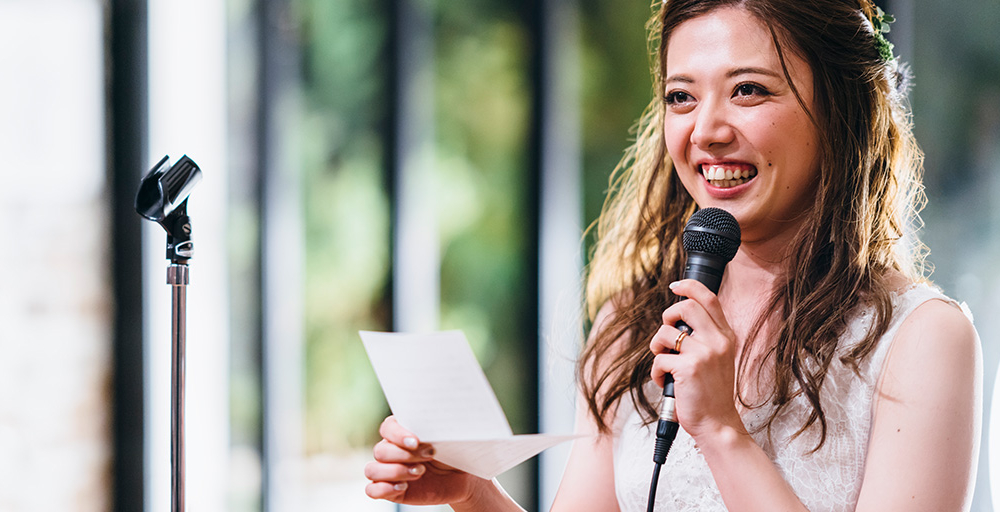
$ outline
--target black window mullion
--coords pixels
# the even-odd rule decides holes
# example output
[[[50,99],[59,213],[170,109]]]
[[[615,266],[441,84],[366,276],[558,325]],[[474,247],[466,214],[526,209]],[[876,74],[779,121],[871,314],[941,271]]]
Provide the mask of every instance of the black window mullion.
[[[108,156],[111,190],[111,275],[115,303],[112,365],[113,369],[112,440],[114,457],[112,499],[116,511],[143,511],[145,497],[144,430],[145,403],[143,327],[143,300],[141,218],[134,210],[134,201],[140,180],[145,171],[148,112],[147,83],[148,9],[145,0],[111,0],[108,22],[108,96],[110,121],[108,125]]]

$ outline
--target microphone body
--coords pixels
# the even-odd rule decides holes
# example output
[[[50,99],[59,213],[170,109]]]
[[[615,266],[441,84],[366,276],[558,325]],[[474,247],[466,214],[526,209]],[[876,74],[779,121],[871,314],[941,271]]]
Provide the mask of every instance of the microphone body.
[[[716,208],[707,208],[696,211],[688,221],[683,234],[683,246],[687,255],[682,279],[693,279],[699,281],[715,294],[719,291],[726,264],[734,257],[739,247],[741,234],[738,223],[733,216],[724,210]],[[666,374],[657,430],[653,461],[659,465],[665,463],[667,454],[679,428],[675,410],[674,383],[672,375]],[[692,329],[683,322],[679,322],[674,326],[691,335]]]
[[[705,285],[708,289],[717,294],[719,290],[725,267],[729,260],[725,259],[722,255],[700,252],[688,252],[684,271],[683,275],[683,279],[693,279],[698,281]]]

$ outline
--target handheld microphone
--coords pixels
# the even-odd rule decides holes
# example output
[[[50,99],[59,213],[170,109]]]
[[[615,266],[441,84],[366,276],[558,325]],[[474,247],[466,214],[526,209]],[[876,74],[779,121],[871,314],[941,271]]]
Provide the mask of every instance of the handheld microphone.
[[[705,208],[697,211],[691,216],[686,225],[682,237],[682,244],[687,255],[682,279],[694,279],[704,284],[708,289],[717,295],[726,265],[734,257],[740,245],[741,235],[739,224],[731,214],[719,208]],[[657,428],[653,460],[655,464],[649,499],[650,511],[655,497],[655,490],[660,467],[665,462],[667,454],[679,428],[675,411],[674,382],[672,375],[666,374],[663,395]],[[674,326],[690,335],[692,329],[681,321]]]

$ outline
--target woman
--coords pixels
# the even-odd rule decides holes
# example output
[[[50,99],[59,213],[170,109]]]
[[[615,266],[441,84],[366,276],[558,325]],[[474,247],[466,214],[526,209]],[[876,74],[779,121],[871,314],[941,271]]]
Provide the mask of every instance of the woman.
[[[665,372],[675,378],[677,415],[681,428],[660,477],[657,510],[775,510],[943,511],[969,508],[979,442],[981,366],[977,334],[964,312],[923,280],[919,248],[909,231],[919,195],[919,153],[913,141],[891,48],[879,30],[887,19],[867,0],[712,0],[667,0],[654,19],[653,36],[659,38],[656,90],[664,94],[650,105],[639,139],[623,163],[598,225],[598,243],[588,278],[588,302],[594,322],[580,365],[579,432],[590,435],[576,442],[552,510],[581,511],[646,510],[658,396]],[[389,418],[383,423],[374,461],[366,469],[369,496],[410,504],[450,503],[455,510],[520,510],[498,485],[431,462],[432,450]],[[696,281],[682,280],[683,258],[679,235],[689,214],[704,207],[724,208],[737,218],[743,235],[740,250],[728,265],[718,296]],[[681,320],[694,329],[686,338],[674,326]]]

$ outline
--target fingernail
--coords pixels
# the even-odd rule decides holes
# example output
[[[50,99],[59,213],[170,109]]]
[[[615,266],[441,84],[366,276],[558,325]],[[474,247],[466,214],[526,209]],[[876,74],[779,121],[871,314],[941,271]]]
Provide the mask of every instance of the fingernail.
[[[414,475],[414,476],[422,474],[424,471],[424,467],[421,465],[417,465],[408,469],[409,474]]]
[[[435,451],[433,448],[427,448],[420,453],[424,457],[431,457],[434,455]]]
[[[679,284],[676,280],[675,282],[672,282],[667,286],[671,289],[673,289]]]
[[[412,437],[408,437],[404,438],[404,446],[408,448],[413,449],[417,447],[418,446],[418,442],[416,438]]]
[[[399,491],[403,491],[407,489],[408,485],[408,484],[404,482],[402,483],[398,483],[393,486],[394,490]]]

